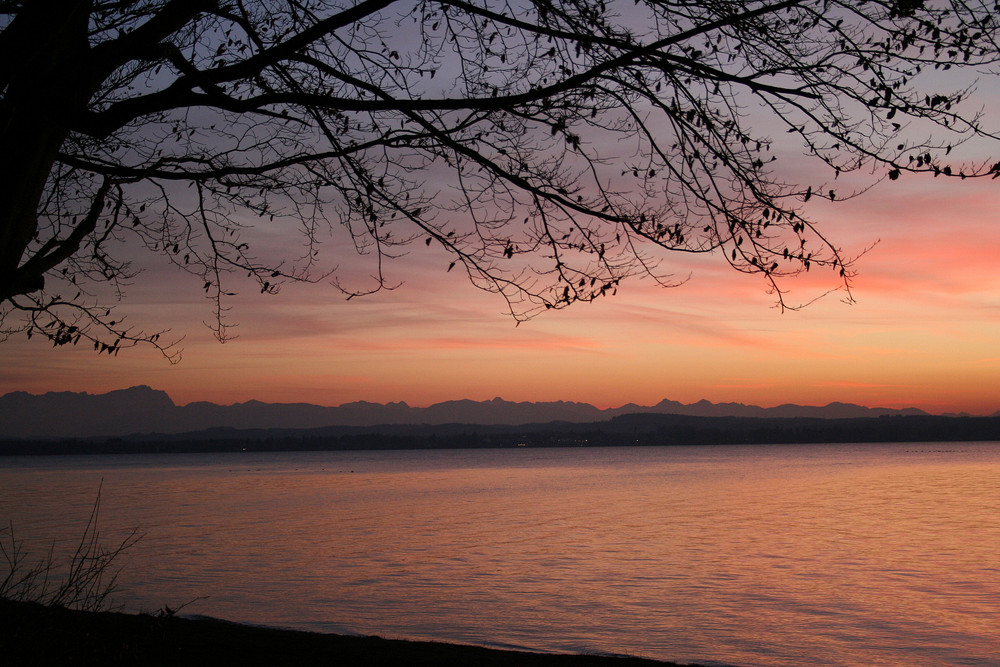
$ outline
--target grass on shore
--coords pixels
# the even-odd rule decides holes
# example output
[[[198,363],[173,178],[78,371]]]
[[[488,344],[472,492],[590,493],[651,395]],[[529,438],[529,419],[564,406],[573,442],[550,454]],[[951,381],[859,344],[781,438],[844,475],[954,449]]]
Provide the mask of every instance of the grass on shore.
[[[111,608],[111,597],[115,590],[119,573],[118,560],[143,538],[137,529],[132,529],[114,547],[108,548],[102,543],[98,525],[101,497],[100,485],[81,537],[65,563],[57,563],[54,543],[43,557],[32,561],[20,540],[16,539],[13,522],[0,529],[0,600],[36,602],[46,606],[63,607],[88,611],[103,611]]]

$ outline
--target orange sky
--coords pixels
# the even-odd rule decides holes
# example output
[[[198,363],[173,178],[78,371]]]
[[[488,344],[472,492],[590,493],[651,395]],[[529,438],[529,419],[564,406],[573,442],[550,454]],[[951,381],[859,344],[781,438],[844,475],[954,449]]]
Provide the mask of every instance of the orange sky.
[[[199,400],[228,403],[252,399],[334,405],[354,400],[405,401],[416,407],[447,399],[572,400],[608,407],[633,402],[649,405],[665,398],[687,402],[703,399],[758,404],[852,402],[872,406],[919,407],[932,412],[965,411],[980,415],[1000,410],[1000,191],[995,181],[956,182],[909,176],[850,202],[820,205],[811,212],[850,254],[880,241],[860,262],[852,306],[833,294],[798,312],[777,312],[760,279],[736,274],[719,257],[679,258],[674,265],[678,276],[692,275],[686,285],[665,291],[639,279],[624,284],[617,297],[544,315],[515,328],[498,297],[474,290],[421,247],[389,267],[394,278],[407,281],[400,289],[348,302],[327,286],[290,285],[278,297],[262,296],[249,289],[232,302],[241,338],[220,346],[201,323],[213,314],[189,276],[165,272],[137,282],[122,309],[138,324],[167,326],[184,337],[182,363],[171,367],[152,349],[133,349],[112,358],[84,349],[57,348],[19,336],[0,345],[0,391],[106,391],[143,383],[166,390],[178,404]],[[809,275],[788,284],[793,300],[809,300],[834,284],[833,275]]]

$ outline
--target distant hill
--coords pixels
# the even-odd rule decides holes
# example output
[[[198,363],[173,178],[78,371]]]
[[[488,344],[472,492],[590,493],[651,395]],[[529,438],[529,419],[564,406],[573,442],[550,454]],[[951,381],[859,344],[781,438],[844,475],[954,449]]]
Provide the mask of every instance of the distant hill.
[[[392,450],[512,448],[757,445],[857,443],[860,447],[876,443],[920,443],[903,451],[909,454],[964,450],[967,442],[988,441],[1000,447],[1000,417],[957,417],[926,415],[902,415],[843,419],[804,418],[706,417],[648,413],[623,415],[609,420],[587,423],[554,422],[522,425],[479,425],[475,424],[332,426],[310,429],[251,429],[217,428],[179,434],[147,434],[122,437],[0,440],[0,456],[27,455],[222,453],[370,450]]]
[[[207,402],[196,402],[178,407],[165,392],[144,385],[102,394],[55,392],[38,395],[15,391],[0,397],[0,438],[67,438],[118,437],[134,434],[173,434],[221,428],[248,429],[309,429],[338,426],[476,424],[485,426],[534,424],[558,421],[578,424],[603,421],[630,414],[680,415],[702,417],[851,419],[898,415],[927,415],[923,411],[913,408],[899,410],[835,403],[824,406],[783,405],[771,408],[735,403],[716,404],[703,400],[689,405],[666,399],[653,406],[626,405],[610,409],[600,409],[587,403],[569,402],[512,402],[497,398],[490,401],[454,400],[419,408],[398,401],[386,404],[356,402],[330,407],[301,403],[281,404],[252,401],[225,406]]]

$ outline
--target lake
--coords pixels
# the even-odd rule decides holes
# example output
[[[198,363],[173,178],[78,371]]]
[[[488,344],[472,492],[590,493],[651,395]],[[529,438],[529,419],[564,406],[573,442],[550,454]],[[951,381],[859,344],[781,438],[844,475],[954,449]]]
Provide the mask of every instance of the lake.
[[[147,534],[125,561],[116,600],[130,612],[191,603],[182,612],[306,630],[369,634],[546,651],[624,654],[711,665],[994,665],[1000,665],[1000,442],[854,445],[588,448],[0,458],[0,519],[40,557],[52,541],[63,551],[81,532],[102,479],[102,541],[111,544],[132,526]]]

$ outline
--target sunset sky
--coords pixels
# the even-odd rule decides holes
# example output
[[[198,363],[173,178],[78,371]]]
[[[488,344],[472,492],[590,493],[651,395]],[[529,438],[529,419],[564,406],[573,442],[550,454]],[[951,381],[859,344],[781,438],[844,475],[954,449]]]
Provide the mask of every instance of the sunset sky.
[[[389,266],[392,277],[406,282],[399,289],[348,302],[328,285],[287,285],[278,296],[261,296],[248,287],[232,304],[239,338],[222,346],[203,324],[213,313],[190,276],[152,268],[136,282],[121,310],[139,324],[172,328],[173,337],[184,336],[182,362],[171,366],[155,350],[137,347],[114,358],[85,349],[59,348],[20,336],[0,345],[0,391],[82,391],[97,393],[144,383],[167,391],[178,405],[200,400],[227,403],[257,400],[335,405],[351,401],[405,401],[416,407],[458,398],[528,401],[569,400],[610,407],[630,402],[649,405],[663,399],[759,404],[851,402],[872,406],[918,407],[934,413],[961,411],[984,415],[1000,409],[1000,191],[995,180],[959,181],[909,176],[850,201],[817,206],[812,211],[850,255],[878,242],[859,262],[852,305],[835,292],[797,312],[778,312],[760,279],[734,273],[720,257],[667,258],[677,278],[691,276],[683,286],[666,290],[639,279],[624,283],[617,296],[548,313],[515,327],[499,297],[474,290],[423,246]],[[793,301],[807,301],[837,284],[833,276],[821,271],[786,283]]]
[[[200,281],[166,266],[150,264],[130,289],[119,311],[146,330],[171,329],[163,338],[178,339],[183,359],[173,366],[150,346],[124,350],[116,357],[95,354],[90,346],[54,348],[39,335],[29,341],[21,333],[0,344],[0,391],[71,391],[97,393],[143,384],[167,391],[177,404],[206,400],[225,404],[250,400],[338,405],[349,401],[405,401],[414,407],[459,398],[523,401],[581,401],[608,408],[628,403],[653,404],[661,400],[735,402],[771,406],[789,402],[818,405],[836,401],[888,407],[917,407],[932,412],[995,413],[1000,401],[1000,180],[958,180],[906,174],[854,199],[832,203],[814,198],[806,211],[847,256],[859,255],[852,305],[843,291],[829,294],[799,311],[779,312],[761,277],[736,274],[720,256],[665,256],[663,267],[685,284],[665,290],[642,278],[624,282],[614,297],[541,315],[516,327],[500,297],[475,290],[458,271],[446,273],[449,258],[420,243],[386,268],[389,280],[403,283],[398,289],[348,301],[330,285],[287,284],[277,296],[261,295],[248,283],[229,303],[238,338],[220,345],[203,322],[213,319],[212,304],[205,300]],[[784,283],[790,303],[807,303],[839,284],[833,271],[814,271]],[[988,164],[997,161],[996,144],[964,147],[969,159]],[[795,159],[782,163],[799,182],[827,179]],[[994,78],[983,85],[974,102],[995,110],[1000,92]],[[327,262],[352,267],[353,249],[326,248]],[[858,183],[872,183],[885,175],[867,173]],[[276,230],[275,244],[288,241]]]

